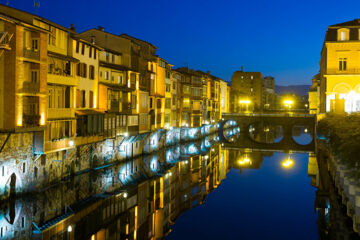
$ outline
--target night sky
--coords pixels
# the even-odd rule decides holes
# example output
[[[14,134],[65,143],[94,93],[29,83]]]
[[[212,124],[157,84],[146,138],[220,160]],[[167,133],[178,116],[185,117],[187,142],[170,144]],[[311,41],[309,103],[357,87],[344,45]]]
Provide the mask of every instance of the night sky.
[[[152,43],[159,48],[158,54],[176,67],[187,66],[191,68],[207,71],[226,80],[230,80],[233,72],[240,69],[243,64],[245,71],[259,71],[266,75],[274,76],[278,85],[301,84],[311,84],[311,79],[319,70],[319,59],[325,33],[328,25],[360,18],[360,0],[313,0],[309,1],[261,0],[234,1],[218,0],[183,0],[179,1],[161,0],[154,1],[118,0],[103,0],[99,1],[89,0],[41,0],[40,9],[34,9],[32,0],[0,0],[2,4],[8,2],[10,6],[34,13],[67,27],[73,22],[78,32],[102,25],[106,31],[118,34],[125,33]]]

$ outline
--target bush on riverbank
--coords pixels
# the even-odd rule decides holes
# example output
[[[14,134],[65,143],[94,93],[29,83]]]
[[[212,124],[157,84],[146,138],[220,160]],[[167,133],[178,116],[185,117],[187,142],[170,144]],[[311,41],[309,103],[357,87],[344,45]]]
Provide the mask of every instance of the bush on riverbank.
[[[360,178],[360,114],[342,115],[338,115],[330,114],[318,123],[318,133],[326,138],[332,153],[344,164],[348,166],[348,168],[352,170],[354,177]]]

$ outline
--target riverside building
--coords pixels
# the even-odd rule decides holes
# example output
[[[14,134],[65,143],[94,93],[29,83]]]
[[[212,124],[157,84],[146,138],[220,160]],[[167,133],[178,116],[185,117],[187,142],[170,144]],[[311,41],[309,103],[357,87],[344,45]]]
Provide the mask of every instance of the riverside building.
[[[103,27],[93,28],[81,33],[76,32],[74,25],[68,28],[38,16],[0,4],[0,160],[1,181],[0,186],[0,198],[5,198],[13,194],[29,192],[44,188],[59,181],[65,177],[143,153],[144,145],[149,144],[151,149],[156,149],[164,142],[165,128],[170,132],[173,127],[200,127],[204,124],[214,123],[221,119],[221,114],[227,111],[229,87],[225,81],[198,71],[172,71],[173,66],[164,59],[156,55],[157,47],[147,42],[125,34],[119,35],[105,31]],[[149,134],[157,129],[159,133]]]

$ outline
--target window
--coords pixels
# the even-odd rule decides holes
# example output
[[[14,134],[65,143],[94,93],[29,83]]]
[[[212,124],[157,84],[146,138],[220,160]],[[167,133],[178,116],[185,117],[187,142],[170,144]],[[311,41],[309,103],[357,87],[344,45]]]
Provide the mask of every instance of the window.
[[[86,92],[87,91],[83,90],[81,92],[81,107],[85,108],[86,106]]]
[[[166,84],[166,92],[171,92],[171,84]]]
[[[38,51],[39,49],[39,45],[38,44],[39,40],[37,39],[33,39],[32,42],[32,50],[34,51]]]
[[[184,98],[183,101],[183,108],[189,108],[190,106],[190,99],[188,98]]]
[[[120,75],[118,77],[118,82],[119,84],[123,84],[123,77],[124,76]]]
[[[76,41],[76,53],[79,53],[79,41]]]
[[[93,91],[90,91],[89,96],[89,108],[94,108],[95,106],[94,107]]]
[[[149,106],[150,104],[150,109],[154,108],[153,107],[153,98],[150,98],[150,102]]]
[[[107,71],[105,71],[104,78],[105,80],[109,80],[109,72]]]
[[[112,54],[112,63],[115,63],[115,56],[116,55]]]
[[[346,32],[345,31],[341,31],[340,34],[340,41],[345,41],[346,39]]]
[[[31,73],[31,82],[33,83],[37,83],[39,80],[39,71],[37,70],[32,70]]]
[[[170,109],[171,107],[171,98],[166,98],[165,101],[165,107],[166,109]]]
[[[170,123],[170,114],[166,114],[164,118],[165,118],[164,121],[166,123]]]
[[[339,61],[339,70],[342,71],[348,70],[347,69],[347,58],[340,58]]]
[[[81,54],[84,55],[85,53],[85,44],[82,43],[82,49]]]
[[[77,75],[81,77],[86,78],[87,76],[87,64],[83,63],[78,63],[77,66]]]
[[[95,78],[95,67],[92,65],[90,65],[89,68],[89,78],[92,80],[96,79]]]
[[[132,95],[132,100],[131,105],[132,109],[135,109],[136,108],[137,100],[137,96],[136,95]]]
[[[128,116],[128,126],[134,126],[138,125],[138,116],[136,115],[132,115],[134,116]]]
[[[80,108],[80,91],[78,88],[76,91],[76,108]]]
[[[92,56],[92,47],[90,47],[89,50],[89,58],[93,57]]]
[[[106,62],[109,62],[109,54],[110,53],[106,52]]]

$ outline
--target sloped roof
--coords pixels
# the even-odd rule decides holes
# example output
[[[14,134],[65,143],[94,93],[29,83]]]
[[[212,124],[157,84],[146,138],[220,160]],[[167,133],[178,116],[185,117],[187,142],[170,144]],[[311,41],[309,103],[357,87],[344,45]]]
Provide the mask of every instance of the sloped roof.
[[[331,27],[347,27],[360,26],[360,19],[356,19],[349,21],[345,22],[332,25],[328,26]]]
[[[133,40],[136,40],[142,42],[151,46],[155,48],[156,49],[158,49],[156,46],[144,40],[136,38],[127,34],[123,33],[124,34],[121,34],[118,36]]]

